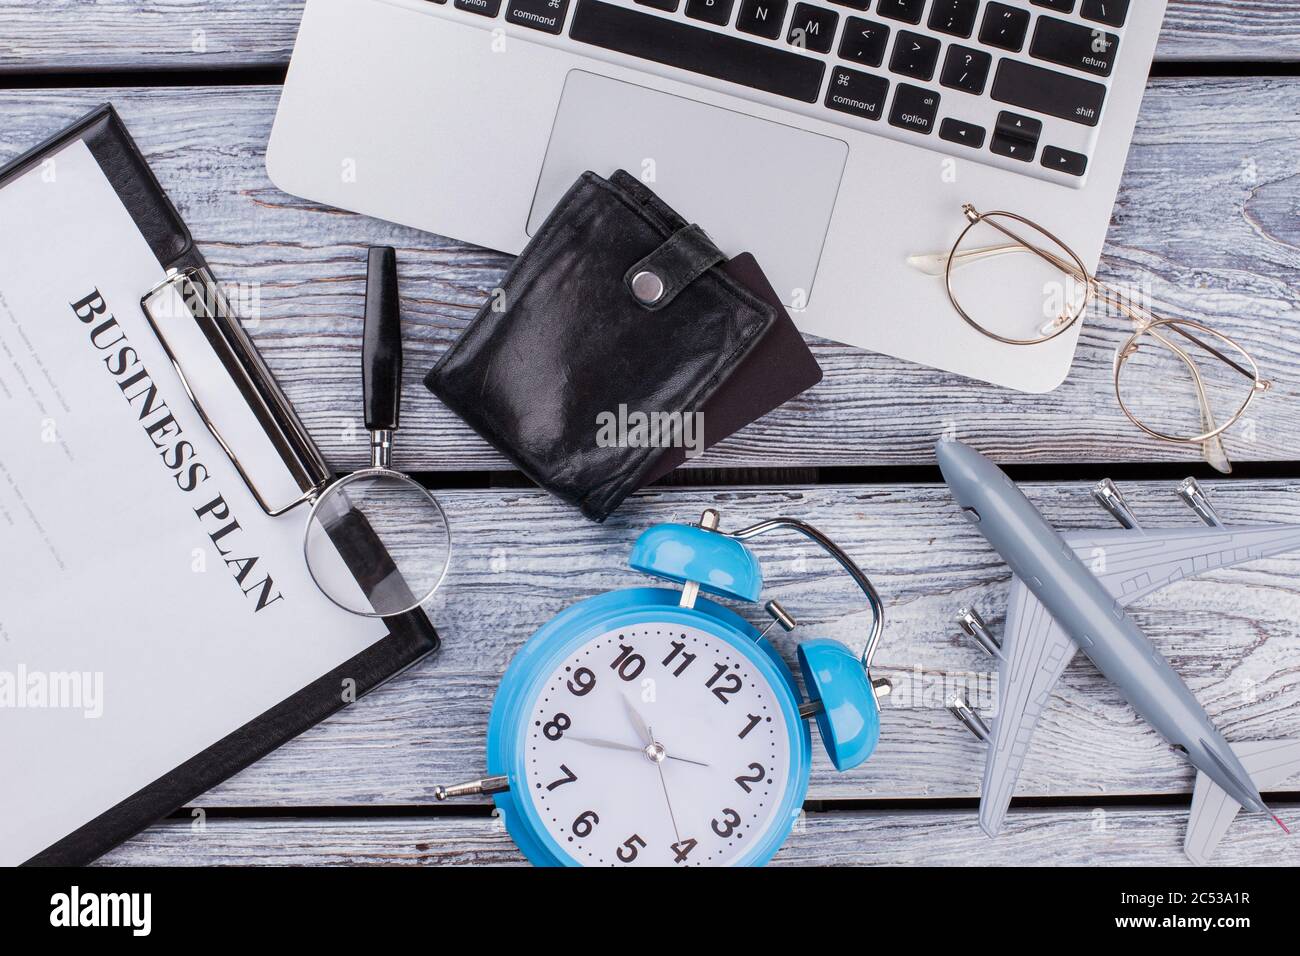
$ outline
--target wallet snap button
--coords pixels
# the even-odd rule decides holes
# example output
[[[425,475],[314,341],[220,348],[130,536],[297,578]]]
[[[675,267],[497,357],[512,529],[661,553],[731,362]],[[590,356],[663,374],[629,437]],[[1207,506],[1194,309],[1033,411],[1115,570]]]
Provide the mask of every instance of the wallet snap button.
[[[631,290],[638,301],[646,305],[654,304],[662,297],[665,291],[665,283],[656,273],[646,270],[637,273],[631,280]]]

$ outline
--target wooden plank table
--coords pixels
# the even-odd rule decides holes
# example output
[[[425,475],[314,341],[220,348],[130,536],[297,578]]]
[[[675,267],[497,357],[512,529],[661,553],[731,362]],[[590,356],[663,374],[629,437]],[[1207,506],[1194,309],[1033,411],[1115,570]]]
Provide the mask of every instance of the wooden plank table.
[[[1032,479],[1025,489],[1059,528],[1105,526],[1081,479],[1112,472],[1150,523],[1194,523],[1167,481],[1191,466],[1189,451],[1146,441],[1115,410],[1108,379],[1119,319],[1090,321],[1068,383],[1047,396],[1022,396],[826,341],[811,342],[827,376],[816,388],[691,463],[693,471],[635,497],[605,526],[594,526],[523,483],[505,461],[423,391],[417,380],[460,330],[506,269],[509,257],[288,197],[268,183],[262,157],[302,3],[253,0],[182,2],[37,0],[0,6],[0,159],[11,157],[105,98],[116,103],[218,274],[247,295],[240,303],[251,333],[331,462],[342,472],[368,459],[354,382],[360,349],[364,247],[394,244],[403,262],[407,373],[402,462],[438,485],[460,547],[453,573],[429,610],[445,641],[444,651],[109,854],[103,863],[517,863],[523,861],[484,802],[456,810],[433,806],[432,787],[479,774],[490,699],[508,659],[538,624],[582,596],[638,582],[623,564],[634,536],[650,522],[691,518],[711,504],[732,522],[784,511],[818,524],[863,563],[886,597],[889,626],[877,661],[900,688],[887,702],[880,751],[867,765],[842,775],[817,758],[805,817],[777,862],[980,864],[1178,863],[1192,774],[1085,659],[1073,664],[1054,693],[1025,766],[1007,834],[990,842],[975,824],[982,751],[941,706],[952,687],[992,696],[994,669],[953,627],[956,607],[975,601],[996,630],[1005,615],[1006,567],[959,518],[933,467],[933,441],[955,433]],[[1220,510],[1233,521],[1300,521],[1300,417],[1300,282],[1300,0],[1174,1],[1170,9],[1101,268],[1105,277],[1145,288],[1166,308],[1247,340],[1277,387],[1229,441],[1239,476],[1207,484]],[[1266,560],[1168,588],[1134,612],[1231,740],[1300,735],[1300,555]],[[814,634],[860,642],[862,615],[844,613],[852,594],[813,550],[768,541],[759,546],[774,594],[804,622],[781,646]],[[1223,863],[1300,863],[1300,843],[1278,839],[1270,824],[1239,820],[1216,857]],[[1300,815],[1300,781],[1275,800],[1284,814]]]

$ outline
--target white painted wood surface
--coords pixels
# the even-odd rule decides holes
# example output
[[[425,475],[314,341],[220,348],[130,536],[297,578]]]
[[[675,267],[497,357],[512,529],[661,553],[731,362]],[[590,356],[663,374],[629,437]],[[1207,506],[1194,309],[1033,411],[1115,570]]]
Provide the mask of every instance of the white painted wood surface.
[[[302,0],[41,0],[37,3],[11,0],[0,6],[0,72],[63,70],[221,69],[284,66],[288,61],[303,6]],[[1160,60],[1300,60],[1300,3],[1295,0],[1174,0],[1170,4],[1158,52]]]
[[[976,603],[996,631],[1003,622],[1008,571],[986,542],[964,523],[943,486],[884,485],[770,489],[678,490],[641,494],[603,526],[593,525],[539,492],[439,492],[457,544],[455,565],[429,611],[445,642],[440,653],[198,800],[203,807],[428,806],[434,786],[477,778],[486,772],[484,742],[492,696],[511,656],[538,627],[574,601],[611,589],[643,585],[650,580],[625,568],[635,536],[652,522],[693,519],[706,505],[720,508],[726,529],[783,512],[811,521],[842,545],[872,577],[886,602],[887,626],[876,660],[878,672],[898,681],[898,692],[885,701],[881,745],[870,762],[845,774],[832,770],[817,740],[810,799],[975,798],[979,792],[984,750],[943,708],[951,691],[969,689],[978,706],[996,708],[996,668],[954,625],[959,606]],[[1142,602],[1134,616],[1184,677],[1230,741],[1300,735],[1300,559],[1297,553],[1180,583]],[[1089,798],[1191,793],[1192,771],[1081,655],[1067,671],[1042,719],[1016,793],[1022,797]],[[798,639],[825,635],[861,646],[868,615],[853,586],[820,552],[797,537],[769,536],[752,541],[767,574],[765,598],[775,597],[802,622],[798,630],[775,641],[789,661]],[[1300,522],[1300,483],[1231,481],[1206,485],[1224,517],[1235,523]],[[1027,493],[1060,529],[1108,527],[1111,519],[1091,503],[1086,486],[1026,485]],[[1125,483],[1122,488],[1147,526],[1194,525],[1194,515],[1174,496],[1172,483]],[[745,612],[755,623],[766,619],[756,605]]]
[[[537,626],[576,599],[644,581],[623,565],[634,536],[651,522],[690,518],[705,504],[721,506],[728,524],[782,511],[816,522],[861,560],[886,596],[889,623],[877,664],[901,686],[885,710],[881,749],[867,766],[840,775],[818,756],[809,799],[852,808],[812,813],[777,859],[778,864],[1179,864],[1191,773],[1083,658],[1069,668],[1037,732],[1017,794],[1054,805],[1013,811],[1008,834],[992,842],[979,833],[973,809],[935,809],[927,800],[977,798],[983,751],[942,709],[948,691],[962,683],[995,702],[990,662],[959,635],[951,619],[960,604],[976,601],[995,628],[1003,622],[1007,569],[960,520],[941,486],[885,485],[656,490],[634,498],[604,527],[593,526],[538,492],[495,490],[441,492],[458,539],[457,566],[430,611],[446,642],[441,653],[194,802],[209,813],[204,831],[183,818],[159,824],[108,856],[105,864],[522,863],[493,818],[405,815],[431,803],[432,787],[482,772],[484,728],[497,681],[513,653]],[[302,0],[12,0],[0,3],[0,161],[10,158],[104,99],[115,101],[220,277],[241,289],[254,338],[336,468],[349,469],[367,460],[356,402],[365,246],[395,244],[403,262],[408,382],[399,457],[407,468],[433,471],[504,470],[506,463],[426,394],[417,382],[503,275],[507,257],[288,197],[270,185],[261,163],[278,92],[273,86],[111,87],[21,90],[38,73],[138,71],[123,82],[147,82],[150,71],[264,69],[269,82],[288,61]],[[1277,386],[1229,446],[1238,461],[1299,461],[1300,319],[1300,151],[1300,78],[1261,77],[1156,79],[1148,91],[1102,265],[1103,277],[1148,290],[1168,310],[1205,321],[1248,342]],[[932,464],[932,441],[949,429],[1003,461],[1052,463],[1187,461],[1187,451],[1142,440],[1112,405],[1108,368],[1122,325],[1114,318],[1094,321],[1085,334],[1070,382],[1049,396],[1022,397],[828,342],[813,343],[827,376],[821,385],[692,464],[697,467],[774,468]],[[1284,556],[1177,585],[1145,601],[1134,613],[1232,741],[1300,734],[1300,557]],[[1173,0],[1157,56],[1163,62],[1300,60],[1300,0]],[[788,656],[800,634],[859,640],[864,618],[847,615],[854,593],[815,552],[795,542],[761,541],[773,593],[805,623],[780,643]],[[1300,480],[1211,484],[1216,504],[1233,522],[1300,521]],[[1235,824],[1215,862],[1298,864],[1300,845],[1259,820]],[[1082,486],[1027,486],[1028,493],[1060,528],[1105,526]],[[1193,523],[1169,485],[1142,482],[1124,488],[1149,524]]]
[[[1117,810],[1087,809],[1012,811],[1006,832],[991,840],[980,831],[974,811],[858,811],[808,814],[774,859],[773,865],[816,866],[1028,866],[1101,865],[1190,866],[1181,849],[1187,814],[1184,808]],[[420,817],[358,821],[342,819],[235,819],[209,817],[200,828],[195,820],[170,820],[150,829],[101,859],[100,865],[377,865],[392,866],[457,865],[523,865],[525,861],[498,820],[490,817]],[[1234,824],[1210,864],[1300,866],[1300,840],[1287,839],[1269,819],[1243,817]]]
[[[398,461],[411,470],[505,469],[508,463],[425,391],[419,380],[501,280],[509,258],[449,240],[297,200],[271,186],[262,162],[276,102],[275,88],[0,91],[0,158],[9,158],[105,98],[116,102],[219,276],[236,288],[256,342],[330,460],[340,471],[369,463],[359,415],[358,388],[365,246],[380,242],[398,247],[403,281],[407,381]],[[1250,345],[1276,386],[1229,437],[1230,452],[1240,460],[1300,460],[1300,419],[1293,413],[1300,382],[1300,221],[1294,206],[1300,171],[1300,81],[1292,78],[1156,81],[1148,92],[1102,269],[1103,276],[1150,292],[1173,312],[1203,320]],[[1190,460],[1193,450],[1147,439],[1122,416],[1114,400],[1110,365],[1126,319],[1100,317],[1086,329],[1072,375],[1064,386],[1045,396],[1020,395],[856,349],[820,342],[815,349],[826,374],[822,383],[692,462],[696,467],[772,467],[931,464],[934,439],[956,426],[998,460],[1026,462]]]

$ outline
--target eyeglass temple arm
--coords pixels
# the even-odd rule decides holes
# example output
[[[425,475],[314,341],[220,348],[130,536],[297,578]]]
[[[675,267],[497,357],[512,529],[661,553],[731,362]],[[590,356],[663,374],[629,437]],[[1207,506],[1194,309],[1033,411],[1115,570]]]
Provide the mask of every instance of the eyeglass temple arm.
[[[960,252],[932,253],[912,255],[907,258],[907,264],[925,274],[937,277],[943,276],[947,270],[949,261],[956,267],[1014,252],[1025,252],[1015,242],[1003,245],[972,249]]]
[[[950,259],[955,268],[976,262],[1013,253],[1033,252],[1078,281],[1100,285],[1094,277],[1080,273],[1074,265],[1046,251],[1019,241],[999,245],[979,248],[957,252],[917,254],[907,257],[908,265],[927,275],[941,277],[946,273]]]

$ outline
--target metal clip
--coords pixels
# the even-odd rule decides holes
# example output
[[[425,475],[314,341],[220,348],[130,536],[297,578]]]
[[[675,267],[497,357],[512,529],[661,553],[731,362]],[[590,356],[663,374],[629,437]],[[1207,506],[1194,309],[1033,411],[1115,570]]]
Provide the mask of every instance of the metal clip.
[[[141,298],[141,309],[202,423],[217,442],[262,510],[274,518],[304,503],[314,501],[331,478],[330,471],[318,449],[238,321],[219,285],[206,269],[172,270]],[[162,311],[158,297],[170,290],[176,291],[190,320],[195,322],[289,471],[301,494],[290,501],[277,505],[266,498],[235,451],[209,415],[168,336],[164,325],[177,318]]]

